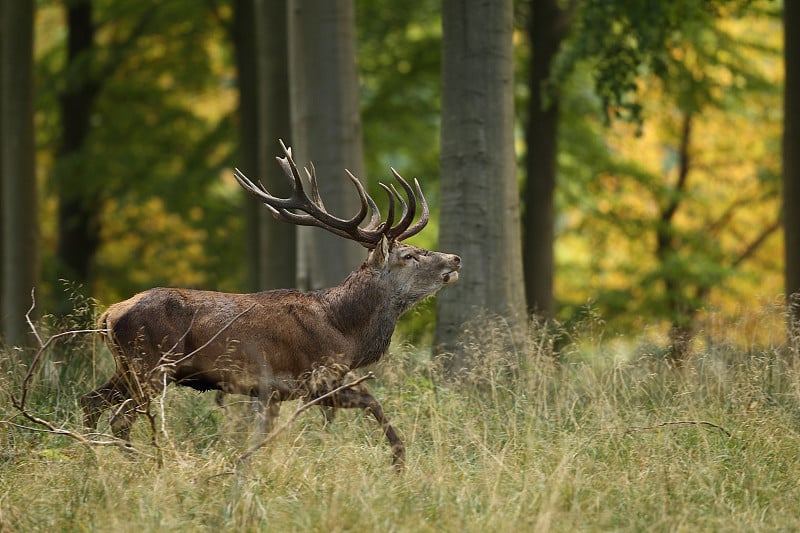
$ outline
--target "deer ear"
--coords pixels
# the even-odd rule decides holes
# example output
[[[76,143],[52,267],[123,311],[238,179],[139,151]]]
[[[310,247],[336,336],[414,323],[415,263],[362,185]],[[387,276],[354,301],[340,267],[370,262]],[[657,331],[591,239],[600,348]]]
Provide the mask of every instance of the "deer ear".
[[[369,256],[368,263],[374,268],[383,268],[386,264],[389,252],[389,242],[385,235],[384,235]]]

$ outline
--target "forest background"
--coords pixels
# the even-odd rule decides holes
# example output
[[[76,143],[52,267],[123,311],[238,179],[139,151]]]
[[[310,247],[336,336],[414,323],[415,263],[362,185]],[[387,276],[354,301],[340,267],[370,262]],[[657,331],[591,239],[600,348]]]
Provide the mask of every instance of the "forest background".
[[[512,280],[518,295],[526,288],[528,313],[567,324],[598,316],[609,334],[652,336],[675,357],[683,357],[692,342],[745,339],[772,342],[784,338],[783,313],[732,332],[728,326],[751,309],[782,308],[787,291],[782,228],[782,154],[784,74],[783,7],[780,2],[565,2],[533,0],[515,3],[509,37],[513,47],[513,115],[509,124],[516,163],[513,175],[483,179],[514,182],[520,229],[525,278]],[[325,47],[332,36],[287,25],[285,16],[255,16],[259,2],[194,1],[132,2],[43,0],[35,3],[30,102],[33,120],[32,173],[35,198],[25,200],[26,176],[12,167],[21,148],[9,109],[26,108],[19,100],[3,106],[3,332],[11,343],[21,343],[22,314],[7,305],[14,290],[26,310],[35,284],[38,310],[56,316],[69,313],[76,291],[105,306],[154,285],[183,286],[239,291],[281,286],[315,286],[310,274],[291,261],[280,267],[290,283],[260,275],[280,258],[295,257],[295,244],[269,245],[253,228],[271,224],[231,179],[234,166],[257,178],[261,168],[247,159],[278,156],[278,136],[293,144],[293,135],[278,134],[252,148],[252,118],[259,113],[246,100],[258,87],[259,34]],[[412,0],[399,9],[390,0],[355,2],[352,17],[336,18],[332,25],[352,34],[357,72],[357,104],[364,148],[320,179],[346,186],[344,166],[366,180],[377,199],[390,166],[421,181],[433,211],[432,222],[415,243],[437,249],[440,218],[452,213],[446,228],[457,232],[458,203],[444,198],[447,180],[443,147],[443,25],[449,18],[436,0]],[[413,342],[431,342],[436,305],[430,301],[407,316],[401,330]],[[3,88],[22,71],[5,31]],[[296,85],[282,88],[283,106],[273,107],[275,116],[303,103]],[[306,84],[334,94],[334,81],[321,70]],[[1,23],[12,29],[22,26],[11,11],[24,2],[5,2]],[[514,265],[511,246],[503,248],[491,261]],[[298,144],[300,164],[323,157]],[[463,254],[457,237],[448,239],[448,251]],[[271,81],[289,83],[286,64]],[[478,277],[466,257],[463,279]],[[458,305],[474,314],[481,302],[463,302]],[[483,209],[486,220],[508,216]],[[338,283],[340,273],[320,283]]]

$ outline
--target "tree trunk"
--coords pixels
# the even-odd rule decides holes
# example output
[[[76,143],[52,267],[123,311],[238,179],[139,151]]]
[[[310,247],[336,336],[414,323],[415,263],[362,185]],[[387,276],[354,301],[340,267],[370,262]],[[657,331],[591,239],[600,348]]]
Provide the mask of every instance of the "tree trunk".
[[[800,330],[800,302],[797,298],[800,293],[800,34],[796,29],[800,21],[800,5],[796,2],[784,2],[784,66],[785,70],[783,152],[783,223],[785,239],[785,289],[789,306],[789,339],[796,339]]]
[[[526,295],[529,313],[534,313],[546,318],[553,317],[555,310],[553,288],[554,266],[554,195],[557,167],[558,101],[555,91],[544,94],[544,84],[550,77],[551,65],[567,32],[568,14],[559,8],[557,0],[532,0],[528,31],[532,50],[529,113],[526,135],[527,146],[526,167],[527,178],[524,193],[524,243],[523,247]]]
[[[679,255],[679,244],[674,236],[679,232],[675,227],[675,217],[687,188],[687,183],[691,165],[690,149],[693,119],[691,112],[684,112],[679,143],[679,164],[677,181],[666,204],[662,207],[659,222],[656,229],[656,258],[661,266],[667,308],[671,316],[671,323],[669,334],[668,358],[676,368],[683,367],[691,354],[691,346],[694,335],[694,319],[696,312],[694,301],[684,294],[684,287],[688,282],[679,278],[679,274],[666,267]]]
[[[0,182],[2,202],[2,305],[0,312],[3,339],[10,345],[29,345],[25,315],[31,304],[31,291],[38,279],[38,235],[33,116],[33,43],[34,1],[2,0],[0,6],[0,161]]]
[[[256,41],[255,0],[235,0],[233,7],[233,39],[237,71],[237,81],[239,92],[238,120],[239,146],[237,166],[247,175],[254,179],[259,178],[258,174],[258,106],[257,89],[258,85],[257,66],[258,51]],[[259,219],[260,204],[249,195],[243,195],[242,200],[243,216],[245,225],[244,230],[246,273],[247,291],[260,291],[260,273],[262,269],[260,264],[259,241],[260,226]]]
[[[360,205],[357,194],[345,173],[346,168],[361,179],[365,179],[359,103],[359,89],[356,66],[354,0],[291,0],[289,10],[289,51],[293,156],[299,166],[308,166],[312,160],[319,180],[319,190],[329,212],[347,219],[359,211]],[[319,288],[338,284],[365,259],[364,248],[316,228],[300,228],[300,285],[309,288]]]
[[[481,313],[503,316],[513,331],[525,323],[525,295],[522,272],[519,202],[514,147],[513,57],[512,40],[512,0],[489,2],[478,0],[445,0],[443,6],[443,26],[441,164],[441,188],[440,249],[461,255],[464,261],[463,275],[457,284],[440,293],[437,302],[437,321],[435,341],[437,351],[453,353],[448,362],[450,371],[454,373],[468,364],[457,351],[459,337],[466,323]]]
[[[59,198],[58,217],[58,246],[57,253],[62,270],[60,276],[79,283],[88,282],[90,266],[100,242],[98,213],[99,195],[96,189],[86,183],[85,172],[80,166],[78,155],[85,145],[91,129],[90,120],[99,85],[92,71],[95,29],[92,19],[92,4],[90,0],[67,2],[68,43],[66,71],[66,86],[59,99],[61,118],[61,139],[58,151],[55,172]]]
[[[258,87],[259,109],[258,118],[260,126],[258,153],[259,174],[269,190],[284,197],[289,196],[290,188],[276,160],[275,156],[280,155],[278,139],[282,139],[288,146],[292,141],[291,130],[288,51],[288,17],[286,0],[256,0],[256,19],[261,30],[257,32],[259,82]],[[259,248],[261,269],[259,281],[262,289],[295,287],[297,283],[297,230],[295,226],[276,221],[262,205],[259,213],[260,231]]]
[[[237,0],[235,7],[235,41],[240,94],[240,139],[241,169],[248,175],[261,180],[270,191],[280,196],[288,195],[288,185],[274,157],[279,154],[278,138],[290,144],[290,129],[286,0],[273,1],[263,0]],[[248,195],[244,200],[249,291],[296,287],[296,227],[274,220],[264,206]]]

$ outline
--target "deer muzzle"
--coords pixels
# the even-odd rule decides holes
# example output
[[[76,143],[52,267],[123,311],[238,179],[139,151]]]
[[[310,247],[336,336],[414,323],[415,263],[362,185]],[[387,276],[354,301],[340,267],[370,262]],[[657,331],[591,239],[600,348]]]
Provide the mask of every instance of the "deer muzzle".
[[[451,256],[450,264],[451,270],[447,271],[442,274],[442,279],[444,284],[448,284],[453,283],[457,281],[459,277],[458,271],[461,266],[461,258],[456,255]]]

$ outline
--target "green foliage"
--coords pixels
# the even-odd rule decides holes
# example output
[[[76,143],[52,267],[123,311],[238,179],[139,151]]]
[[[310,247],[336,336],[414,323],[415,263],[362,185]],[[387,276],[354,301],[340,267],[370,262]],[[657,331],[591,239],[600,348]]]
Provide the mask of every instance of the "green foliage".
[[[485,323],[471,326],[470,349],[479,364],[455,382],[444,378],[438,365],[412,348],[396,349],[378,369],[375,393],[408,443],[408,472],[398,477],[390,469],[388,447],[374,421],[363,413],[340,411],[332,425],[323,428],[318,411],[309,411],[238,470],[234,458],[249,444],[252,414],[247,408],[221,411],[211,395],[171,387],[164,402],[166,435],[158,435],[164,465],[111,448],[87,448],[61,437],[30,431],[11,408],[5,395],[0,400],[0,518],[4,529],[157,531],[174,530],[331,530],[464,531],[567,530],[676,530],[688,527],[699,530],[792,530],[800,507],[798,436],[800,375],[779,351],[752,345],[717,344],[697,356],[683,374],[674,373],[647,349],[648,338],[640,337],[641,348],[622,357],[620,344],[604,340],[597,323],[569,333],[560,366],[548,364],[553,338],[536,328],[509,350],[500,327]],[[61,391],[39,380],[29,401],[36,413],[77,428],[76,382],[64,383]],[[4,353],[0,387],[14,391],[21,368],[12,367]],[[148,452],[149,431],[144,421],[135,426],[134,443]],[[283,418],[294,409],[286,403]]]
[[[227,257],[242,256],[240,239],[232,238],[241,227],[236,225],[238,194],[220,185],[222,172],[232,167],[234,146],[229,81],[233,76],[219,43],[225,41],[225,31],[206,4],[189,1],[163,2],[94,2],[97,46],[66,71],[63,32],[48,40],[38,57],[37,72],[42,89],[38,94],[38,141],[43,171],[49,175],[48,191],[55,191],[57,182],[82,197],[100,199],[101,226],[105,235],[95,267],[96,285],[90,288],[103,301],[152,286],[156,282],[173,284],[189,276],[186,272],[175,273],[174,264],[145,265],[133,260],[106,271],[109,262],[137,252],[135,248],[108,258],[108,247],[115,248],[120,237],[114,224],[126,219],[125,233],[144,222],[128,214],[148,210],[144,206],[156,198],[162,203],[163,212],[146,212],[150,224],[158,224],[157,218],[179,217],[187,221],[185,228],[167,241],[158,235],[151,235],[150,247],[179,246],[173,241],[191,240],[191,231],[203,231],[202,253],[188,266],[204,284],[232,288],[239,284],[243,273],[238,261],[233,266]],[[89,136],[81,151],[53,166],[49,163],[58,150],[61,129],[57,106],[59,96],[80,78],[97,84],[98,92],[92,112]],[[51,252],[45,255],[45,272],[58,272]],[[44,294],[58,299],[57,290],[46,276]],[[42,16],[52,22],[60,6],[54,6]],[[141,276],[146,267],[153,276]]]
[[[439,3],[429,0],[415,0],[403,4],[403,8],[398,10],[395,2],[383,0],[372,2],[357,2],[358,56],[365,157],[369,176],[388,176],[388,166],[419,177],[425,188],[433,206],[437,206],[435,190],[438,180],[441,38],[441,15]],[[371,180],[371,187],[378,180]]]
[[[689,314],[710,305],[725,305],[726,298],[741,298],[741,287],[780,274],[763,259],[772,253],[779,194],[779,136],[780,83],[773,68],[779,58],[773,35],[777,22],[767,2],[739,11],[735,3],[670,3],[657,7],[645,2],[582,3],[576,19],[588,23],[586,17],[611,17],[585,35],[579,23],[560,61],[574,69],[559,85],[561,105],[557,233],[558,291],[564,320],[590,300],[620,331],[659,321],[686,321]],[[592,90],[600,71],[595,55],[605,53],[603,46],[619,41],[633,48],[640,59],[648,58],[660,42],[660,70],[641,67],[628,72],[636,81],[636,93],[616,93],[619,100],[610,103],[608,94]],[[668,39],[657,32],[639,40],[637,33],[664,17],[681,23]],[[619,112],[638,123],[608,122],[608,112]],[[581,46],[593,51],[588,61],[576,62]],[[678,12],[692,8],[703,12],[687,19]],[[617,32],[614,20],[623,17]],[[652,7],[652,13],[635,15]]]
[[[714,22],[721,18],[741,15],[751,2],[747,0],[685,0],[666,2],[655,0],[621,0],[617,1],[585,0],[576,4],[573,22],[572,37],[556,67],[555,78],[562,79],[574,70],[579,62],[591,61],[595,91],[602,101],[607,118],[623,119],[641,122],[644,116],[640,84],[642,75],[651,74],[670,84],[679,85],[688,106],[700,107],[712,98],[708,86],[685,69],[685,65],[672,51],[692,41],[697,49],[715,56],[721,45],[714,30]]]
[[[418,178],[431,209],[431,221],[424,232],[412,240],[412,244],[434,250],[438,239],[439,183],[439,160],[441,43],[441,3],[429,0],[415,0],[404,4],[401,10],[391,1],[382,0],[371,2],[357,2],[358,73],[361,86],[361,108],[364,137],[364,151],[370,191],[382,203],[386,194],[379,188],[378,182],[391,182],[389,168],[393,167],[408,179]],[[430,299],[416,307],[401,319],[397,329],[400,336],[416,343],[432,339],[435,316],[435,299]]]

